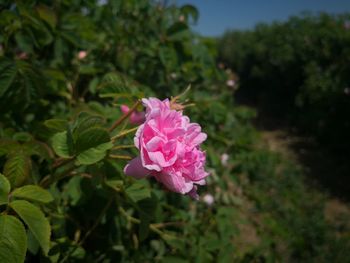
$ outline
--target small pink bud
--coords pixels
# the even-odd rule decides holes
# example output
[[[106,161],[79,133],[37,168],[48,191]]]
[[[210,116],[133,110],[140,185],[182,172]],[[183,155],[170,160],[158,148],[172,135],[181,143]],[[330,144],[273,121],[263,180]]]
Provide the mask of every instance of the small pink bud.
[[[85,51],[79,51],[78,55],[78,59],[81,60],[82,60],[87,56],[87,52]]]
[[[143,112],[139,112],[136,111],[132,112],[129,118],[131,124],[139,125],[143,123],[145,120],[145,113]],[[121,105],[121,110],[124,114],[128,113],[130,109],[129,108],[127,105]]]
[[[185,17],[186,16],[183,15],[179,16],[179,20],[180,22],[184,22],[185,21]]]

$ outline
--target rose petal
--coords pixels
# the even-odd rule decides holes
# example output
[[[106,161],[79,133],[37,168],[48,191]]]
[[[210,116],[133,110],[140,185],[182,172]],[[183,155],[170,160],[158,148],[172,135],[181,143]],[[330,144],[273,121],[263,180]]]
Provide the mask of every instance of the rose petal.
[[[196,200],[199,200],[199,196],[197,192],[197,187],[195,186],[194,185],[192,189],[189,193],[188,191],[188,195],[192,198]]]
[[[141,159],[140,157],[136,157],[127,164],[124,169],[124,173],[129,176],[131,176],[137,179],[140,179],[146,177],[150,174],[150,171],[143,166],[142,163]]]
[[[171,191],[183,194],[190,192],[193,187],[193,182],[185,179],[184,177],[175,173],[169,173],[163,172],[155,175],[155,178],[160,182],[166,186]]]

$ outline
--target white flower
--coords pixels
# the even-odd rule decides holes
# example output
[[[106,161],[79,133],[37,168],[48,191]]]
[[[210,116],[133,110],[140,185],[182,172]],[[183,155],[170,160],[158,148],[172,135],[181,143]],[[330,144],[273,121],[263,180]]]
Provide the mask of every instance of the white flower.
[[[229,156],[227,153],[223,153],[225,154],[222,154],[220,158],[221,160],[221,164],[224,166],[226,166],[228,162]]]
[[[235,83],[235,81],[231,79],[229,80],[227,80],[226,85],[230,87],[234,87]]]
[[[209,194],[205,194],[202,198],[203,202],[207,204],[209,206],[213,205],[214,201],[214,199],[213,195]]]

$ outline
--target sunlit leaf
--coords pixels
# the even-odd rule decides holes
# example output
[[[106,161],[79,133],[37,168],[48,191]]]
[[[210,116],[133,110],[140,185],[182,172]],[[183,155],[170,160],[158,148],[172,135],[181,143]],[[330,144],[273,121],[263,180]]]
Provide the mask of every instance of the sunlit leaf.
[[[140,181],[135,181],[135,182],[125,189],[125,191],[127,195],[132,201],[137,202],[143,199],[148,198],[151,196],[151,193],[149,188],[144,184]]]
[[[61,157],[67,158],[71,156],[69,144],[68,140],[67,133],[66,131],[58,133],[57,133],[53,136],[51,140],[52,142],[52,146],[57,155]]]
[[[18,199],[25,199],[30,201],[34,201],[44,203],[48,203],[53,201],[53,197],[52,196],[48,191],[36,185],[26,185],[16,189],[12,192],[12,196],[17,198]]]
[[[8,196],[11,187],[9,182],[5,176],[0,173],[0,205],[7,204],[8,200]]]
[[[110,141],[110,137],[108,131],[105,129],[97,127],[93,127],[87,129],[79,134],[77,134],[76,145],[76,149],[77,153],[80,153],[87,150],[91,148],[93,148]]]
[[[13,263],[24,263],[27,247],[27,239],[25,229],[22,223],[16,217],[9,215],[0,215],[0,262]]]
[[[44,122],[44,125],[50,129],[57,132],[62,132],[66,130],[67,126],[67,122],[66,120],[58,119],[49,119]]]
[[[21,151],[19,151],[10,154],[4,166],[4,170],[3,172],[6,177],[7,177],[13,187],[15,187],[21,185],[26,179],[29,176],[31,167],[31,162],[30,157]]]
[[[114,145],[110,142],[106,142],[108,143],[101,144],[98,146],[94,148],[91,148],[85,151],[84,151],[77,156],[77,164],[88,165],[93,164],[101,160],[106,156],[107,150],[111,149],[113,146]]]
[[[33,234],[36,239],[40,245],[45,255],[48,253],[50,246],[50,242],[51,228],[48,219],[44,215],[42,211],[36,206],[24,200],[17,200],[10,203],[10,207],[14,210],[25,223]]]

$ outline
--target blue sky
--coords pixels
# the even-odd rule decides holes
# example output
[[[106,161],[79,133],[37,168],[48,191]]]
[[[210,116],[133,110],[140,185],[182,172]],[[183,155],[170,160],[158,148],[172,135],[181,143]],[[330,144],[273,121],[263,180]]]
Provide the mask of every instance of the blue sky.
[[[191,4],[197,7],[200,13],[200,17],[194,29],[203,35],[212,36],[217,36],[221,34],[227,29],[246,29],[253,28],[256,23],[260,22],[285,21],[289,16],[301,14],[304,11],[310,11],[313,13],[317,13],[321,11],[331,13],[337,13],[350,12],[350,0],[173,0],[178,5]]]

